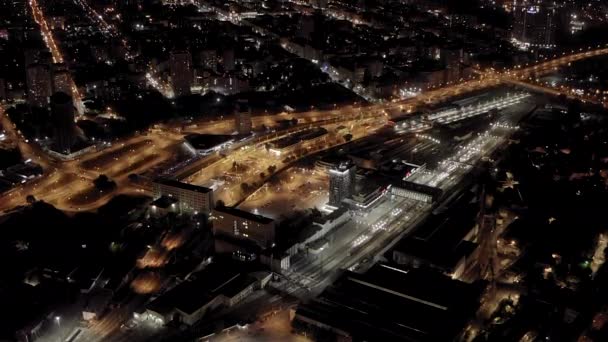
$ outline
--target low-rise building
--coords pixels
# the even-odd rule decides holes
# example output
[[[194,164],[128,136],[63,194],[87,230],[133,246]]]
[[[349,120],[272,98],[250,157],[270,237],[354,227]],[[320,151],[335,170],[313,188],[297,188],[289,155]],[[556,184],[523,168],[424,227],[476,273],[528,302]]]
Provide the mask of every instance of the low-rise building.
[[[144,313],[140,314],[138,318],[154,321],[160,324],[166,324],[172,321],[177,321],[192,326],[211,311],[221,307],[231,307],[244,299],[256,289],[264,286],[267,282],[267,276],[263,277],[246,274],[220,264],[212,264],[181,283],[148,304]]]

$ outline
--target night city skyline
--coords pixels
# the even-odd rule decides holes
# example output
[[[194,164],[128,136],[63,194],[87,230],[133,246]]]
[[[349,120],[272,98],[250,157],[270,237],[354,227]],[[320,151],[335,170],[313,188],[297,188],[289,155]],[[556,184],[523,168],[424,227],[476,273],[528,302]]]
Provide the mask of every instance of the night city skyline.
[[[608,1],[597,0],[0,0],[0,260],[4,261],[0,278],[0,341],[134,341],[463,341],[567,341],[608,342],[608,231],[605,214],[608,203]]]

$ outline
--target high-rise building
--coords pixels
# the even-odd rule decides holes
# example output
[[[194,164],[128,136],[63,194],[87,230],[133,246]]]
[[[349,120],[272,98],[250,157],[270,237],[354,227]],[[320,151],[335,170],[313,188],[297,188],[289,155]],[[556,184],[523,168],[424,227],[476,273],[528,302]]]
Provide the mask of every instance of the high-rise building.
[[[352,196],[355,192],[356,180],[356,166],[350,162],[345,161],[330,168],[329,173],[329,205],[336,207],[340,207],[343,200]]]
[[[539,48],[551,48],[555,47],[555,41],[557,17],[557,11],[554,3],[546,0],[518,0],[513,2],[513,12],[514,19],[512,36],[519,43]]]
[[[310,40],[315,29],[315,17],[310,15],[304,15],[300,18],[300,22],[299,29],[297,33],[298,36]]]
[[[192,77],[192,61],[191,54],[187,51],[176,51],[171,53],[170,58],[170,64],[171,82],[175,96],[189,95],[191,91]]]
[[[30,106],[39,107],[43,108],[47,106],[49,102],[49,99],[52,93],[52,88],[50,71],[48,66],[44,64],[32,64],[27,67],[26,74],[26,80],[28,88],[28,102]]]
[[[251,109],[249,108],[245,110],[237,110],[235,114],[235,124],[238,135],[250,135],[252,128]]]
[[[231,47],[227,47],[222,50],[222,64],[224,71],[231,71],[235,70],[235,53],[234,48]]]
[[[6,82],[5,81],[3,78],[0,78],[0,102],[7,100]]]
[[[26,66],[37,63],[40,61],[40,56],[42,52],[41,48],[35,47],[24,47],[23,52],[24,50],[24,62]]]
[[[204,50],[199,53],[199,64],[205,68],[215,70],[217,69],[217,65],[219,61],[218,55],[216,50],[212,49],[206,49],[208,50]]]
[[[61,92],[57,92],[51,96],[51,121],[53,126],[55,143],[56,150],[61,153],[68,154],[70,153],[76,139],[76,127],[74,119],[75,114],[75,110],[72,97],[65,93]]]
[[[53,88],[53,92],[62,92],[72,96],[72,89],[70,80],[71,76],[65,64],[53,64],[52,78]]]

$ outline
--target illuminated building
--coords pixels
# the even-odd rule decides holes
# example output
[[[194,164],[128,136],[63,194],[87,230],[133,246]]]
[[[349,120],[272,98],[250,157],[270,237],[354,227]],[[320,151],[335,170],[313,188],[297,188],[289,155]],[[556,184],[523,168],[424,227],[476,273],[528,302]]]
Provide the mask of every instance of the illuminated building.
[[[171,83],[175,94],[177,96],[189,95],[191,90],[192,76],[192,68],[191,70],[192,61],[190,53],[185,51],[171,53],[170,60]]]
[[[258,215],[232,207],[218,207],[213,210],[213,229],[214,235],[219,235],[237,239],[250,241],[262,248],[269,248],[274,245],[275,235],[275,222],[273,219]]]
[[[174,204],[180,212],[189,213],[198,213],[209,214],[213,205],[213,190],[208,188],[185,183],[169,179],[165,179],[161,178],[154,181],[154,198],[157,200],[163,197],[167,197],[178,200]],[[154,205],[151,211],[155,211]]]
[[[28,90],[28,101],[31,106],[43,108],[48,105],[52,90],[50,71],[47,65],[41,64],[33,64],[27,67],[26,78]]]
[[[349,162],[343,162],[338,165],[333,167],[329,171],[329,205],[336,207],[340,207],[343,200],[352,196],[355,190],[356,180],[356,166]]]
[[[250,135],[252,128],[251,109],[239,111],[235,114],[235,124],[238,135]]]
[[[585,21],[583,21],[581,17],[580,19],[579,16],[575,14],[571,14],[570,16],[569,25],[570,32],[571,34],[575,34],[581,31],[585,28]]]
[[[55,64],[53,67],[52,76],[53,92],[62,92],[72,96],[72,90],[70,78],[71,77],[69,72],[64,64]]]
[[[556,22],[557,18],[556,9],[554,5],[546,1],[540,0],[521,0],[514,1],[512,13],[514,17],[513,34],[513,39],[519,43],[527,46],[541,48],[551,48],[555,47]]]
[[[180,6],[189,5],[193,4],[193,1],[191,0],[164,0],[162,1],[164,5]]]

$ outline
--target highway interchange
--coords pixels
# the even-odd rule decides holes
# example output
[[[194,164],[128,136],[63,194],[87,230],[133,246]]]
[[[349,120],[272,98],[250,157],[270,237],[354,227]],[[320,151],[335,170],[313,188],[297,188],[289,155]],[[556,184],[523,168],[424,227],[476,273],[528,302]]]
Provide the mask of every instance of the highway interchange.
[[[183,141],[185,135],[191,133],[229,134],[234,131],[233,118],[229,115],[212,122],[205,118],[187,125],[179,123],[157,125],[145,132],[111,142],[111,146],[85,154],[69,161],[56,160],[44,152],[36,143],[23,137],[8,120],[4,112],[4,108],[0,107],[0,115],[4,128],[14,140],[24,156],[41,164],[46,172],[41,178],[16,187],[0,196],[0,212],[6,212],[25,203],[28,195],[46,201],[60,209],[73,212],[93,210],[101,206],[118,193],[136,194],[148,192],[144,187],[130,183],[127,175],[143,173],[152,169],[168,168],[175,163],[175,155]],[[427,90],[414,97],[392,102],[377,103],[366,106],[346,106],[324,111],[313,110],[288,116],[297,118],[303,129],[306,124],[332,129],[338,124],[351,126],[356,139],[370,135],[385,121],[411,113],[420,108],[445,102],[451,98],[513,82],[526,82],[530,79],[552,72],[575,61],[608,54],[608,48],[598,46],[561,55],[530,65],[519,66],[499,72],[491,69],[479,73],[475,78]],[[283,136],[289,132],[278,130],[274,132],[259,132],[260,136],[250,140],[249,144],[238,144],[215,155],[208,156],[195,162],[203,166],[199,172],[187,179],[197,184],[206,184],[226,173],[227,160],[243,164],[255,152],[259,165],[253,168],[249,177],[227,185],[219,197],[230,203],[238,203],[248,195],[235,190],[241,182],[260,183],[259,173],[265,171],[268,178],[267,166],[279,164],[276,158],[262,152],[260,146],[266,142]],[[36,21],[40,26],[44,39],[56,63],[64,60],[37,0],[31,0],[30,4]],[[117,191],[110,193],[101,193],[93,188],[92,181],[100,174],[105,174],[117,183]],[[120,35],[83,1],[77,1],[84,11],[103,32],[111,31],[112,35]],[[272,115],[260,115],[253,118],[253,127],[274,127],[280,116]],[[296,159],[344,142],[337,139],[311,149],[303,146],[307,152],[299,154]],[[75,102],[81,102],[77,86],[73,85]],[[163,170],[155,170],[159,175]]]
[[[112,196],[108,194],[96,194],[90,181],[99,174],[106,173],[110,178],[116,177],[119,192],[130,193],[140,193],[146,190],[128,183],[128,173],[140,173],[173,159],[175,150],[181,144],[186,133],[205,133],[222,134],[234,131],[233,121],[230,116],[212,122],[205,118],[191,125],[185,131],[180,124],[159,125],[140,135],[135,135],[112,143],[111,147],[82,156],[70,161],[62,161],[54,160],[41,179],[22,185],[2,195],[0,199],[0,210],[4,212],[25,203],[27,195],[32,195],[67,211],[80,211],[93,210],[107,202]],[[400,116],[422,106],[441,103],[452,97],[497,86],[513,79],[525,80],[533,74],[540,75],[552,72],[558,67],[583,59],[608,54],[608,49],[600,48],[594,50],[578,52],[541,63],[535,66],[518,68],[502,72],[489,71],[480,75],[477,79],[426,91],[415,97],[399,101],[374,104],[367,106],[347,106],[328,111],[311,111],[292,115],[304,123],[309,123],[321,126],[328,120],[334,119],[332,123],[345,122],[373,117],[388,118]],[[18,144],[23,151],[25,157],[38,161],[48,159],[39,148],[24,146],[36,144],[32,140],[24,144],[25,139],[21,136]],[[272,127],[280,117],[273,115],[255,116],[253,124],[258,127],[262,124]],[[109,158],[115,161],[98,165],[91,161],[83,165],[84,161],[105,160]],[[5,130],[15,129],[13,125],[6,125]],[[236,151],[223,151],[227,155]],[[121,170],[131,168],[127,174]],[[368,135],[374,130],[368,130]],[[281,132],[275,132],[275,137]]]

